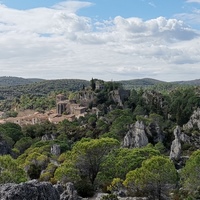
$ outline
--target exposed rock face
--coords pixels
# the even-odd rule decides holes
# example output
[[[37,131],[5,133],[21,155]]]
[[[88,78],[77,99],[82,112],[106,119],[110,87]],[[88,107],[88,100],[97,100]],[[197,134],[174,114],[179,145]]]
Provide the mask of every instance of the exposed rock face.
[[[171,148],[170,155],[170,159],[174,160],[178,160],[180,159],[181,151],[181,137],[180,139],[181,135],[181,130],[179,126],[177,126],[174,131],[174,134],[175,138],[172,143]]]
[[[165,136],[164,135],[158,123],[157,122],[153,122],[149,124],[147,128],[146,126],[147,135],[149,136],[149,142],[155,144],[159,142],[163,142]]]
[[[66,184],[66,190],[61,194],[60,199],[61,200],[75,200],[79,199],[78,194],[77,196],[77,192],[74,187],[73,183],[70,183],[70,182]]]
[[[56,144],[53,144],[51,147],[51,154],[56,155],[54,156],[59,156],[61,152],[60,145]]]
[[[148,198],[146,197],[122,197],[118,196],[116,197],[120,200],[148,200]],[[107,193],[97,193],[93,199],[96,200],[101,200],[103,196],[107,196],[109,194]]]
[[[28,182],[19,184],[10,183],[8,184],[0,185],[0,199],[3,200],[77,200],[81,198],[79,197],[78,197],[77,193],[72,183],[67,183],[66,186],[66,190],[64,190],[62,186],[58,184],[54,186],[51,183],[47,182],[38,182],[37,180],[33,180]]]
[[[46,141],[55,140],[56,138],[56,136],[52,134],[44,134],[46,135],[42,136],[42,141]]]
[[[125,147],[132,148],[140,147],[145,146],[148,144],[148,139],[146,135],[143,122],[140,122],[138,121],[134,124],[136,125],[132,125],[131,124],[130,129],[124,138],[123,146]]]
[[[88,107],[90,103],[94,101],[95,96],[94,92],[90,91],[83,90],[85,91],[81,91],[77,94],[76,95],[74,98],[75,98],[78,103],[79,101],[81,105],[87,107]]]
[[[200,148],[200,133],[199,135],[197,130],[197,134],[193,134],[195,133],[190,131],[190,135],[186,135],[187,131],[194,128],[194,126],[199,127],[200,125],[200,109],[196,110],[194,113],[191,117],[188,123],[183,126],[183,131],[185,132],[181,132],[181,130],[179,126],[176,127],[174,131],[175,138],[173,141],[171,146],[170,159],[174,160],[178,160],[180,159],[181,149],[181,142],[184,143],[188,144],[198,149]],[[199,116],[199,120],[198,118]]]
[[[195,126],[200,130],[200,108],[197,109],[197,110],[193,112],[192,117],[191,115],[189,122],[188,120],[187,124],[184,125],[183,128],[185,130],[193,129]]]
[[[130,95],[130,90],[118,89],[119,90],[114,90],[110,92],[111,98],[112,98],[114,102],[118,103],[119,106],[123,106],[124,100],[128,98]]]
[[[142,96],[145,100],[146,104],[151,104],[155,105],[161,109],[164,109],[165,105],[165,103],[163,95],[159,92],[153,90],[151,91],[145,91]]]
[[[30,200],[39,200],[37,199],[44,200],[56,200],[60,199],[60,196],[58,192],[50,183],[46,182],[39,183],[39,182],[35,180],[24,183],[19,184],[15,184],[13,183],[2,185],[0,187],[0,194],[1,200],[21,200],[25,199]]]

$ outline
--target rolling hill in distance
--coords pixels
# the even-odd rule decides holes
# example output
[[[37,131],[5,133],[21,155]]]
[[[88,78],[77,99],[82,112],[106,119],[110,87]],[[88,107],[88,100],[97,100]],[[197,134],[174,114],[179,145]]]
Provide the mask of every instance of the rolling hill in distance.
[[[8,98],[19,97],[23,94],[30,94],[40,96],[45,95],[51,92],[52,91],[74,91],[81,90],[85,85],[86,87],[90,85],[90,81],[86,80],[76,79],[62,79],[48,80],[36,78],[24,78],[20,77],[2,76],[4,77],[0,77],[0,99],[4,99]],[[176,86],[200,86],[200,79],[193,80],[189,81],[185,81],[167,82],[149,78],[145,78],[141,79],[123,80],[117,82],[121,83],[125,89],[152,88],[169,89],[173,89]]]
[[[56,79],[50,80],[35,78],[27,78],[17,77],[7,76],[4,76],[0,77],[0,86],[10,86],[25,85],[30,84],[43,82],[45,85],[45,81],[47,83],[52,82],[63,81],[69,82],[67,81],[72,80],[75,82],[79,83],[80,81],[80,79]],[[137,85],[144,86],[148,85],[165,84],[170,84],[189,85],[200,85],[200,79],[198,79],[187,81],[178,81],[168,82],[154,79],[148,78],[141,78],[143,79],[138,79],[124,80],[116,81],[121,83],[124,85]],[[82,80],[83,82],[88,83],[90,82],[86,80]]]
[[[23,85],[30,84],[38,82],[44,81],[44,79],[32,78],[26,78],[28,79],[20,77],[19,77],[3,76],[1,77],[0,78],[0,86],[8,86]]]

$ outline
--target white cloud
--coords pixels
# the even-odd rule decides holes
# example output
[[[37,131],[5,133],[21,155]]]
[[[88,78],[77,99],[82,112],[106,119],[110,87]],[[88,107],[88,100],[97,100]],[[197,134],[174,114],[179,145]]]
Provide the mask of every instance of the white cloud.
[[[71,1],[64,1],[57,4],[52,7],[53,8],[59,10],[64,10],[65,12],[67,11],[69,13],[75,13],[80,9],[81,9],[85,7],[89,7],[93,5],[93,3],[88,2],[84,2],[69,0]]]
[[[187,3],[200,3],[200,0],[186,0]]]
[[[48,78],[76,78],[91,79],[91,77],[101,78],[105,80],[130,79],[134,78],[151,77],[166,80],[189,79],[197,78],[200,73],[199,65],[200,61],[199,55],[200,37],[197,31],[193,30],[180,20],[161,17],[145,21],[139,18],[125,18],[118,16],[113,19],[105,21],[94,22],[89,17],[80,16],[76,14],[79,9],[92,5],[90,2],[68,1],[56,5],[51,8],[38,8],[27,10],[14,10],[0,4],[0,65],[1,75]]]
[[[149,2],[148,4],[153,7],[156,8],[156,6],[153,2]]]
[[[176,14],[175,17],[181,20],[183,20],[189,24],[197,26],[199,26],[200,22],[200,9],[195,9],[190,13],[184,13]]]

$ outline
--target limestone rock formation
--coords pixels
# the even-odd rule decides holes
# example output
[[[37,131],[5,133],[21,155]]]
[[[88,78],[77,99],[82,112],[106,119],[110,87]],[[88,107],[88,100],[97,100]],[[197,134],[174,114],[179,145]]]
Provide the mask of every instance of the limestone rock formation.
[[[165,137],[165,136],[162,131],[162,130],[157,122],[153,122],[151,123],[146,127],[146,131],[149,139],[149,142],[155,144],[159,142],[163,142],[163,141]]]
[[[145,132],[145,128],[143,122],[140,122],[138,121],[134,124],[136,125],[132,125],[131,124],[130,129],[124,138],[123,145],[125,147],[129,148],[133,148],[145,146],[148,144],[148,139]]]
[[[59,184],[53,186],[51,183],[47,182],[40,182],[36,180],[32,180],[25,183],[17,184],[13,183],[3,184],[5,185],[0,185],[0,199],[3,200],[77,200],[81,199],[77,194],[73,184],[71,183],[67,183],[65,187]]]
[[[54,156],[59,156],[61,152],[61,150],[60,145],[56,144],[53,144],[51,147],[51,154],[56,155]]]
[[[66,184],[66,188],[64,192],[60,195],[60,200],[76,200],[80,198],[79,196],[78,198],[77,192],[74,187],[73,183],[69,182],[67,183]]]
[[[120,200],[146,200],[149,198],[145,197],[122,197],[118,196],[116,197]],[[92,198],[95,200],[101,200],[102,198],[103,197],[108,195],[108,193],[98,193]]]
[[[30,200],[39,200],[37,199],[44,200],[59,200],[60,198],[59,192],[53,187],[51,183],[45,182],[43,182],[41,183],[35,180],[33,180],[28,182],[19,184],[10,183],[2,185],[0,185],[0,199],[3,200],[21,200],[25,199]]]
[[[183,128],[185,130],[193,129],[195,126],[200,130],[200,108],[196,109],[198,110],[195,110],[190,118],[191,119],[187,122],[188,123],[184,125]]]
[[[174,129],[174,133],[175,139],[173,141],[171,146],[170,157],[171,160],[176,160],[180,159],[181,151],[181,137],[180,139],[181,134],[181,130],[179,126],[178,126]]]
[[[118,103],[119,106],[123,106],[124,101],[126,98],[127,100],[130,95],[130,90],[118,89],[119,90],[114,90],[110,92],[111,97],[114,102]]]
[[[142,96],[144,99],[147,105],[148,104],[152,104],[156,106],[156,107],[160,109],[164,109],[165,105],[166,104],[164,99],[165,99],[161,93],[153,90],[149,91],[148,90],[144,92]]]
[[[44,134],[46,135],[42,136],[42,141],[49,141],[57,139],[55,138],[57,137],[53,134]]]

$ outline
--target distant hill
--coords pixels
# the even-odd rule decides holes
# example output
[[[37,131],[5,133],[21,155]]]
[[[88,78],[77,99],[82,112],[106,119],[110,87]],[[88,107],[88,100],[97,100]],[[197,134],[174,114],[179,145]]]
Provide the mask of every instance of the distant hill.
[[[126,89],[137,88],[145,88],[154,86],[155,85],[168,83],[166,82],[154,79],[148,78],[142,78],[144,79],[139,79],[125,80],[119,81]]]
[[[84,85],[85,87],[89,86],[90,82],[85,80],[73,79],[59,79],[55,80],[45,80],[33,83],[30,83],[22,85],[4,86],[0,87],[0,99],[11,99],[15,97],[19,97],[23,94],[30,94],[38,96],[43,96],[53,91],[57,92],[68,91],[77,91],[82,89]]]
[[[44,79],[32,78],[27,78],[29,79],[19,77],[3,76],[4,77],[0,77],[0,86],[12,86],[23,85],[30,84],[38,82],[44,81]]]
[[[196,85],[196,86],[200,85],[200,79],[198,79],[187,81],[181,81],[167,82],[154,79],[148,78],[145,78],[141,79],[136,79],[130,80],[126,80],[118,81],[124,85],[133,85],[137,86],[135,85],[144,86],[150,85],[163,84],[170,84],[187,85]]]
[[[175,87],[186,86],[200,86],[200,79],[193,80],[189,81],[183,81],[167,82],[154,79],[146,78],[141,79],[125,80],[119,81],[126,89],[130,89],[135,88],[135,89],[140,88],[154,88],[159,89],[160,87],[161,91],[163,89],[171,89]]]
[[[175,83],[181,85],[195,85],[193,86],[197,85],[196,86],[200,85],[200,79],[194,79],[196,80],[184,81],[176,81],[171,83]]]
[[[161,83],[166,83],[166,82],[154,79],[146,78],[142,78],[144,79],[138,79],[126,80],[118,81],[124,85],[139,85],[143,86],[148,85],[153,85]]]
[[[45,95],[53,91],[57,92],[68,91],[76,91],[80,90],[85,86],[89,86],[90,82],[86,80],[76,79],[63,79],[47,80],[35,78],[29,79],[17,77],[4,76],[0,78],[0,99],[11,99],[15,97],[19,97],[23,94],[30,94],[34,95],[41,96]],[[196,86],[200,86],[200,79],[193,80],[189,81],[185,81],[167,82],[149,78],[145,78],[141,79],[123,80],[117,82],[121,83],[125,89],[135,89],[142,88],[149,89],[147,88],[157,89],[158,91],[169,90],[173,89],[176,87]]]

